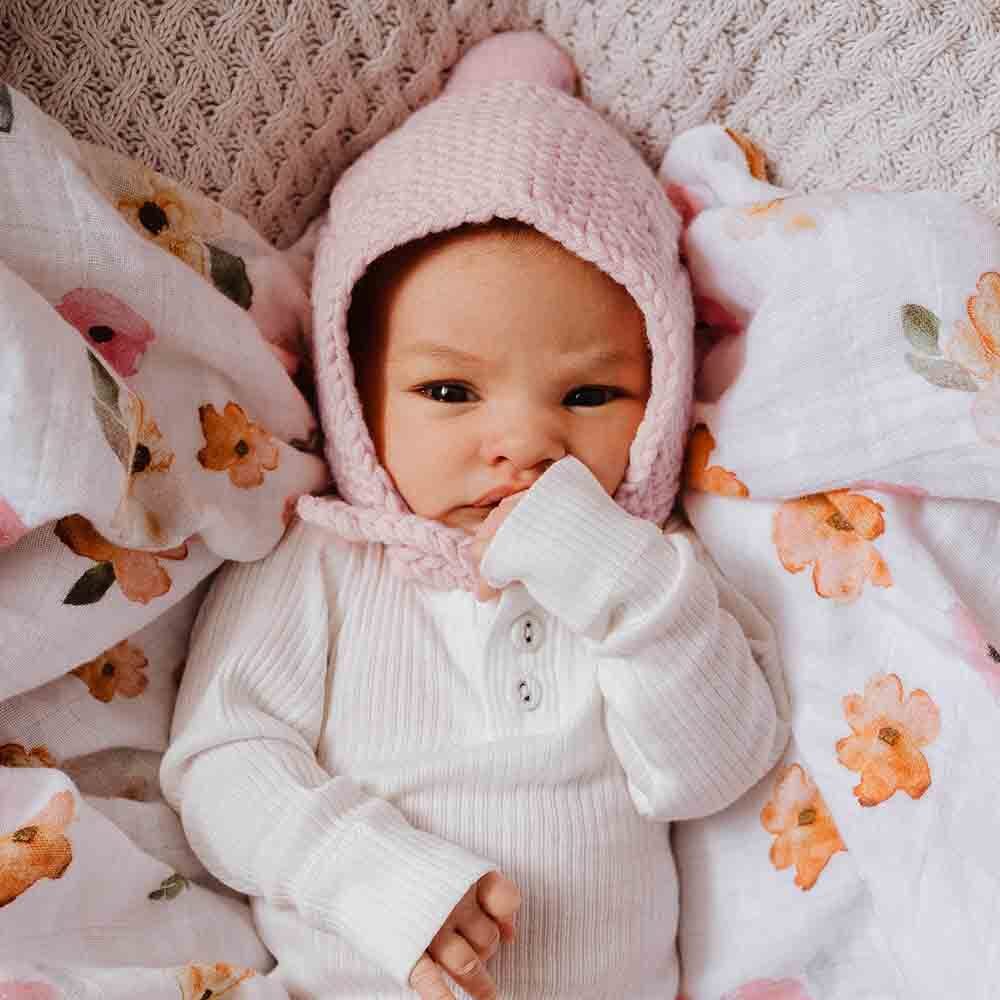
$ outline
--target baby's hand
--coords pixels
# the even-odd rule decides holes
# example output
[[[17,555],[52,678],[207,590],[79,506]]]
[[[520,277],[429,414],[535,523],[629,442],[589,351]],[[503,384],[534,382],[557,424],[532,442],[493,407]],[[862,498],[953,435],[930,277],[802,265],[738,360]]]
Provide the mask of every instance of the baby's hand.
[[[471,547],[471,552],[478,566],[481,562],[486,550],[500,526],[516,505],[523,498],[526,491],[522,490],[503,499],[476,528],[473,533],[475,540]],[[491,600],[499,595],[499,591],[489,586],[480,575],[476,590],[476,598],[480,601],[486,601]]]
[[[454,995],[447,986],[443,974],[444,970],[476,1000],[494,1000],[497,994],[495,985],[484,965],[496,952],[499,942],[512,940],[515,934],[516,914],[521,902],[520,892],[515,884],[498,871],[490,871],[470,888],[455,907],[411,972],[409,983],[423,1000],[454,1000]]]

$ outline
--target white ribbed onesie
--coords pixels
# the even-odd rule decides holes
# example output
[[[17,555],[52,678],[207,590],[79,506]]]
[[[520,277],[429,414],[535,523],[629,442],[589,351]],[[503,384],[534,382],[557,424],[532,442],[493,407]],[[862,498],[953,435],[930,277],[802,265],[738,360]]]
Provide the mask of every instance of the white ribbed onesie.
[[[769,770],[785,742],[769,687],[752,654],[771,640],[770,629],[748,604],[700,562],[689,536],[627,515],[576,460],[552,465],[501,525],[483,563],[491,584],[507,585],[498,601],[481,605],[465,590],[439,591],[390,572],[380,544],[350,544],[298,522],[271,556],[255,564],[230,565],[222,572],[199,618],[162,770],[163,786],[202,861],[224,882],[254,897],[255,920],[291,996],[335,1000],[415,997],[406,984],[410,970],[465,890],[487,871],[498,867],[522,889],[517,939],[502,946],[488,965],[507,1000],[673,1000],[677,987],[677,884],[666,821],[705,815],[729,804]]]

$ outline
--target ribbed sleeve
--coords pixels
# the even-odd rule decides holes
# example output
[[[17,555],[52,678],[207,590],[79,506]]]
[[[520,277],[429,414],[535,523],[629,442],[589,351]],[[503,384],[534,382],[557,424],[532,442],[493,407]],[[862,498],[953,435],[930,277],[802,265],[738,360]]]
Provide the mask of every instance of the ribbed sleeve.
[[[323,559],[339,557],[321,531],[298,523],[269,557],[255,564],[231,564],[221,572],[199,616],[174,717],[171,744],[162,762],[161,779],[166,799],[179,811],[193,848],[211,872],[237,890],[294,908],[310,926],[342,936],[401,984],[465,891],[495,865],[459,847],[411,826],[398,810],[346,777],[328,774],[317,762],[316,749],[323,724],[331,630],[336,627],[336,609],[328,606]]]
[[[776,759],[775,748],[782,740],[774,698],[737,620],[722,608],[709,571],[700,563],[690,540],[681,532],[664,533],[653,524],[627,515],[608,495],[586,467],[573,457],[553,464],[503,522],[487,552],[481,569],[491,586],[502,586],[519,579],[541,606],[591,641],[599,659],[598,681],[605,699],[608,734],[627,774],[632,798],[643,815],[662,820],[694,818],[724,808],[764,775]]]

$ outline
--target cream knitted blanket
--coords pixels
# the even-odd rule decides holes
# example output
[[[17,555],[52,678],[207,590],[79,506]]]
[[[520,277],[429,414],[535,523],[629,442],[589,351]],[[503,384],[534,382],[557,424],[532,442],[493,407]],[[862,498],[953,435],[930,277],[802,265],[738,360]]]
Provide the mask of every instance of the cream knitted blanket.
[[[238,210],[279,247],[300,234],[345,165],[439,90],[445,72],[471,43],[500,29],[538,26],[566,47],[581,70],[584,96],[634,140],[655,167],[674,133],[711,118],[752,135],[778,169],[775,179],[787,188],[808,189],[870,184],[889,189],[947,188],[1000,217],[1000,4],[988,0],[555,0],[3,0],[0,4],[0,74],[79,137],[126,153]]]

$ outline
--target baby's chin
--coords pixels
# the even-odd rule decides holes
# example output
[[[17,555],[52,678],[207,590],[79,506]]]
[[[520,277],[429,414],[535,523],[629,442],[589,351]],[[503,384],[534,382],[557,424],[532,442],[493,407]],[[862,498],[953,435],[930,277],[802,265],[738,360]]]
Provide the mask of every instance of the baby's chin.
[[[471,534],[486,518],[497,504],[483,507],[462,506],[449,509],[440,516],[430,518],[449,527],[457,528]]]

